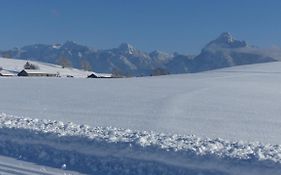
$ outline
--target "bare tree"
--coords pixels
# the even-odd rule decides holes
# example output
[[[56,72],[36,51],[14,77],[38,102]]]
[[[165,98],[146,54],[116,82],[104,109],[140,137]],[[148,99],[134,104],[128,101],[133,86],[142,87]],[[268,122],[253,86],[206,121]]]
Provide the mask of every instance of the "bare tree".
[[[88,71],[91,71],[92,69],[92,67],[88,60],[84,59],[81,59],[80,64],[81,69]]]
[[[116,68],[113,68],[111,73],[112,75],[112,77],[116,78],[120,78],[124,77],[124,73],[120,70]]]
[[[12,58],[12,54],[9,52],[4,52],[3,54],[2,52],[2,57],[7,58]]]
[[[59,56],[58,63],[58,64],[62,66],[62,68],[68,67],[72,67],[72,63],[71,62],[67,57],[63,56],[61,56],[60,58]]]
[[[166,75],[170,74],[169,71],[165,70],[167,69],[161,68],[157,68],[153,70],[152,71],[151,76],[153,76]]]

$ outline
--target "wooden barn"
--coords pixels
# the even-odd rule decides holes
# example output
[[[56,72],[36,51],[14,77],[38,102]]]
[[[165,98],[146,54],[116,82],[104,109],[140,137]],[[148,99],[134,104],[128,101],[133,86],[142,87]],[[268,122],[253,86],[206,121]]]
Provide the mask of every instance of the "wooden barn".
[[[56,73],[42,72],[34,70],[27,70],[25,69],[18,73],[18,76],[23,76],[38,77],[58,77],[58,74]]]

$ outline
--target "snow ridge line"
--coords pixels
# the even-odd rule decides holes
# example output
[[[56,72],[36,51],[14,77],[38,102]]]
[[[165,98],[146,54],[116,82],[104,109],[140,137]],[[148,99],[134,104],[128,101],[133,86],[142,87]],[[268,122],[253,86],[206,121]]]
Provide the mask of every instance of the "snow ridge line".
[[[56,164],[46,163],[52,166],[57,166],[62,163],[66,162],[71,166],[71,160],[80,159],[84,156],[89,160],[90,159],[103,159],[102,161],[107,163],[118,162],[120,158],[128,165],[132,162],[138,163],[140,162],[147,166],[153,164],[155,169],[155,162],[158,162],[159,172],[153,172],[153,174],[166,174],[160,171],[170,172],[180,168],[178,172],[172,174],[188,174],[187,172],[195,171],[204,174],[249,174],[249,172],[257,174],[279,174],[281,171],[281,145],[275,145],[247,142],[233,142],[221,139],[202,139],[192,135],[183,136],[174,134],[172,135],[148,131],[134,131],[129,129],[125,129],[109,127],[97,127],[93,128],[86,125],[79,125],[71,122],[65,123],[59,121],[45,120],[17,117],[11,116],[0,112],[0,153],[5,155],[18,156],[29,154],[33,152],[40,155],[36,155],[39,163],[44,163],[48,153],[53,152],[64,160],[58,160]],[[107,174],[103,168],[93,170],[89,164],[88,169],[84,169],[86,173],[96,172]],[[65,156],[73,153],[75,156],[70,160],[66,160]],[[83,171],[83,168],[73,166],[77,163],[72,163],[73,167],[68,168]],[[127,171],[131,174],[138,174],[138,172]],[[172,168],[164,169],[168,164]],[[11,148],[17,149],[16,154]],[[26,158],[28,160],[35,158]],[[116,170],[116,166],[112,170]],[[198,171],[193,169],[201,169]],[[99,164],[104,164],[100,161]],[[200,162],[200,167],[197,166]],[[123,165],[118,165],[119,168]]]

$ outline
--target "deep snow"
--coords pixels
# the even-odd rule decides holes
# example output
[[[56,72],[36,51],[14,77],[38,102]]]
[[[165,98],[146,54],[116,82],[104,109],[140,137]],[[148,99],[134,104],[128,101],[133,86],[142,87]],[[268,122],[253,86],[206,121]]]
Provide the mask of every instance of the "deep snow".
[[[281,62],[269,63],[235,67],[195,74],[154,77],[114,79],[77,79],[55,78],[24,78],[20,77],[6,78],[0,78],[0,113],[0,146],[0,154],[38,163],[44,165],[59,168],[65,164],[68,169],[91,174],[169,174],[232,175],[236,174],[275,175],[281,174],[281,117]],[[32,117],[30,118],[17,118],[3,113],[19,116]],[[0,161],[0,173],[6,172],[1,170],[1,158]],[[78,124],[68,123],[69,120]]]
[[[232,140],[257,141],[273,144],[281,144],[281,73],[281,62],[270,63],[236,67],[201,73],[195,74],[162,76],[156,77],[113,79],[69,79],[47,78],[0,78],[0,111],[4,113],[35,118],[69,121],[92,126],[109,126],[170,133],[185,134],[194,134],[200,137],[221,138]]]
[[[238,174],[243,175],[279,175],[281,172],[281,145],[265,145],[258,143],[236,142],[232,142],[221,139],[202,139],[195,136],[187,135],[185,136],[133,130],[108,127],[104,128],[100,127],[92,128],[86,125],[79,125],[72,123],[65,123],[58,121],[43,120],[27,118],[21,118],[0,114],[0,153],[9,156],[18,157],[23,160],[34,161],[41,164],[56,167],[61,167],[90,174],[118,174],[139,175],[143,174],[160,175],[168,174],[187,175],[234,175]],[[1,171],[1,162],[0,164],[0,173]]]

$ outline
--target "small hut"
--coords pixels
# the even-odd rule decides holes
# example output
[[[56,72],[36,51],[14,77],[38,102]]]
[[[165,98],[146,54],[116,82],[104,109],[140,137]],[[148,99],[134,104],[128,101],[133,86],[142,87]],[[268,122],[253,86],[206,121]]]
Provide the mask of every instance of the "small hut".
[[[86,77],[89,78],[113,78],[112,75],[112,74],[97,73],[91,73],[91,74]]]
[[[98,76],[94,73],[91,74],[86,77],[89,78],[101,78]]]

